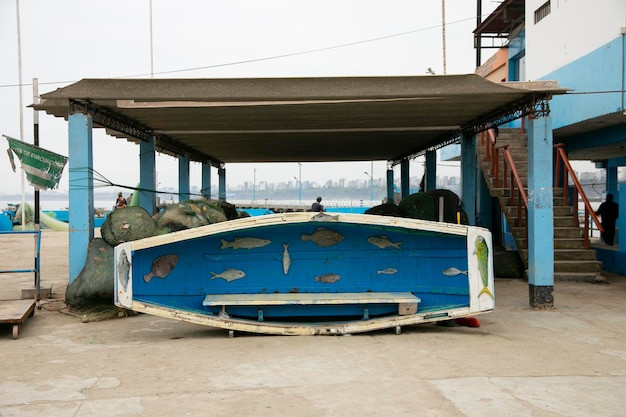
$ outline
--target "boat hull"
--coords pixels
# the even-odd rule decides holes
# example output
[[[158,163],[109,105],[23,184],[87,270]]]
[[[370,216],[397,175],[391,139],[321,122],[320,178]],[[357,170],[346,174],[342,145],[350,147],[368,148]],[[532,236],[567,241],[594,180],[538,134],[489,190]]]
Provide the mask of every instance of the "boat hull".
[[[458,318],[490,311],[494,308],[491,236],[488,230],[474,227],[383,216],[348,214],[285,213],[236,220],[121,244],[115,249],[115,302],[118,306],[155,315],[231,330],[273,334],[337,334],[354,333]]]

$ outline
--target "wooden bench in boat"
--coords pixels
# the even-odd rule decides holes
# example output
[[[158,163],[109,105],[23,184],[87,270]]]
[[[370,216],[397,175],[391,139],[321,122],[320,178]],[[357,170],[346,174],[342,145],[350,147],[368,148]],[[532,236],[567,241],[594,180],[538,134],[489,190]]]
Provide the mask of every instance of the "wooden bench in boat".
[[[207,294],[203,302],[203,306],[208,307],[220,306],[224,312],[226,306],[266,306],[289,305],[329,305],[352,304],[398,304],[398,315],[405,315],[416,314],[420,298],[409,292],[359,292],[357,293],[279,293],[231,294]],[[364,318],[367,319],[369,315],[368,311],[364,308]],[[262,312],[259,312],[259,319],[262,320]]]

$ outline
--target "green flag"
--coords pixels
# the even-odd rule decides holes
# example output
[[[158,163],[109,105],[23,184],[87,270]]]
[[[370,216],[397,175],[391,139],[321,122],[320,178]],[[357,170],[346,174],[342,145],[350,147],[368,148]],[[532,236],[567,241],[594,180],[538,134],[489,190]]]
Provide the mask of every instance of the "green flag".
[[[65,165],[67,161],[67,157],[55,153],[19,140],[5,136],[8,141],[10,150],[18,157],[26,174],[26,177],[30,184],[37,189],[52,189],[56,188],[61,177]]]

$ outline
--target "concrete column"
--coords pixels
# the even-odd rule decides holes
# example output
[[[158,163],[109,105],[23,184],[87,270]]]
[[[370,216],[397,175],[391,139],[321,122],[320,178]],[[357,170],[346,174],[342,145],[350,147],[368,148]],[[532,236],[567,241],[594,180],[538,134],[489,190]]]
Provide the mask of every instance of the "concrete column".
[[[528,273],[530,306],[534,308],[551,308],[554,304],[553,296],[554,278],[554,231],[553,208],[553,146],[552,123],[551,117],[541,117],[534,119],[529,119],[527,131],[528,137],[528,220],[528,254],[529,264]]]
[[[139,159],[140,165],[140,181],[139,200],[139,205],[152,215],[156,213],[156,193],[152,190],[156,190],[156,141],[155,137],[151,137],[148,141],[140,141],[140,155]]]
[[[401,198],[407,197],[410,193],[410,180],[409,163],[409,159],[402,159],[400,166],[401,168]]]
[[[178,189],[179,195],[179,201],[187,200],[190,199],[190,163],[188,155],[178,157],[179,167]]]
[[[211,199],[211,163],[207,162],[202,164],[201,181],[201,194],[205,197]]]
[[[218,186],[219,200],[225,202],[226,200],[226,170],[223,166],[218,169]]]
[[[393,169],[389,168],[387,170],[387,202],[390,203],[394,203],[394,174]]]
[[[463,203],[463,208],[467,215],[470,225],[476,225],[477,211],[477,198],[478,168],[476,150],[476,139],[474,135],[464,133],[461,138],[461,170],[462,192],[461,199]]]
[[[92,131],[93,121],[90,115],[79,113],[72,113],[68,117],[69,127],[68,148],[69,152],[68,165],[70,190],[69,197],[69,284],[73,282],[83,269],[87,259],[89,244],[94,237],[93,219],[94,215],[93,180],[93,148]]]
[[[431,191],[437,189],[436,182],[436,177],[437,173],[436,164],[437,160],[436,155],[436,151],[426,151],[425,156],[425,179],[426,177],[425,186],[425,191]]]

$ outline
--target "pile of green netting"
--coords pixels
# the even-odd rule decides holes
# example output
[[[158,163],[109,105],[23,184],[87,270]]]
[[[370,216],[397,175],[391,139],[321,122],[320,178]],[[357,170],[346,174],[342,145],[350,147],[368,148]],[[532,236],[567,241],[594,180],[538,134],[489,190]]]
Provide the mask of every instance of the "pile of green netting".
[[[66,288],[65,301],[69,306],[86,311],[94,311],[93,305],[113,305],[114,277],[114,262],[113,257],[114,247],[121,243],[158,235],[230,220],[240,217],[233,204],[213,200],[198,199],[183,201],[169,206],[155,216],[151,216],[145,209],[137,206],[128,206],[124,208],[113,210],[107,217],[100,230],[101,238],[94,238],[89,245],[87,261],[77,278]]]
[[[394,203],[385,203],[368,209],[365,213],[371,214],[411,218],[424,220],[439,221],[439,216],[440,204],[443,211],[443,221],[449,223],[453,223],[469,225],[467,215],[463,209],[461,199],[453,191],[442,189],[437,189],[432,191],[415,193],[403,198],[397,205]]]

